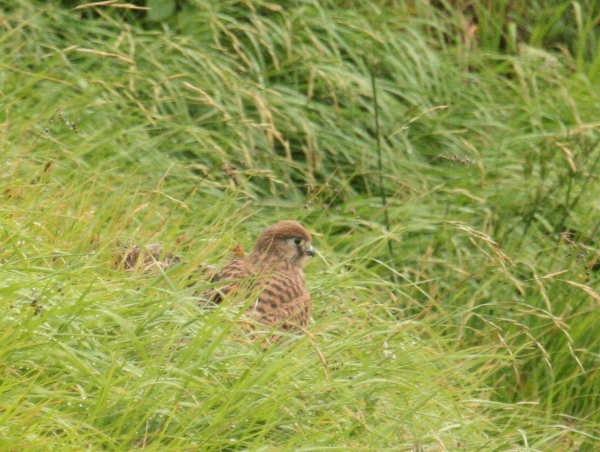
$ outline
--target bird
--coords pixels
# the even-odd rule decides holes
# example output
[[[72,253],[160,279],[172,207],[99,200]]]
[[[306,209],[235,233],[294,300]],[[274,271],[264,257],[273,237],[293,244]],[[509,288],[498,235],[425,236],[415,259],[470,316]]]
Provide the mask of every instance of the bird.
[[[252,251],[248,256],[232,258],[223,268],[210,279],[211,283],[224,283],[205,291],[204,298],[218,305],[225,300],[249,303],[249,308],[244,315],[275,330],[286,332],[294,332],[305,331],[312,314],[313,303],[305,282],[304,267],[315,254],[311,236],[307,229],[297,221],[279,221],[265,230],[260,234]]]

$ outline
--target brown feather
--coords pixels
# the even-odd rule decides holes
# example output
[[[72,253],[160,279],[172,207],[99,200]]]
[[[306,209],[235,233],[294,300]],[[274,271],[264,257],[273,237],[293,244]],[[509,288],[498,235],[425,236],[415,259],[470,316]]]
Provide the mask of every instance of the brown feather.
[[[233,299],[239,302],[248,301],[248,297],[257,297],[246,314],[259,322],[284,331],[305,329],[312,314],[312,300],[306,288],[303,267],[314,252],[311,245],[311,236],[303,226],[293,221],[282,221],[272,226],[261,233],[251,254],[245,258],[236,258],[228,262],[221,272],[212,278],[211,282],[231,282],[209,290],[203,296],[217,304],[226,299]]]

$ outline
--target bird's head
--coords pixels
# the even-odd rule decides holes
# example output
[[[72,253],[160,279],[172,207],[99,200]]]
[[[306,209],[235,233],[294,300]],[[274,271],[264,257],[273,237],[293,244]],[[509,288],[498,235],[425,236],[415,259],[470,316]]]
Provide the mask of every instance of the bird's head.
[[[251,255],[256,259],[261,261],[272,260],[282,260],[296,266],[303,267],[315,253],[310,234],[300,223],[293,221],[281,221],[262,232],[258,238],[257,243]]]

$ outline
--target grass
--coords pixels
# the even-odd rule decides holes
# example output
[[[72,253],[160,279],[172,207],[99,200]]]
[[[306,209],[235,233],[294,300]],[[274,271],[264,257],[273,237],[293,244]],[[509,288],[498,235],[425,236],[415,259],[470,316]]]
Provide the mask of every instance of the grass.
[[[0,298],[0,450],[336,450],[477,451],[596,450],[600,435],[598,360],[598,160],[596,11],[582,2],[552,2],[537,11],[533,2],[498,3],[493,11],[483,2],[440,2],[350,2],[341,9],[336,2],[313,0],[280,5],[237,2],[189,2],[161,22],[149,22],[129,8],[83,7],[19,1],[3,6],[0,66],[0,137],[1,173]],[[249,249],[260,230],[277,219],[299,219],[314,232],[319,255],[306,271],[316,307],[309,333],[264,351],[236,328],[236,307],[202,308],[199,299],[208,265],[220,265],[238,243]],[[182,260],[174,268],[126,272],[113,267],[120,245],[162,243]]]

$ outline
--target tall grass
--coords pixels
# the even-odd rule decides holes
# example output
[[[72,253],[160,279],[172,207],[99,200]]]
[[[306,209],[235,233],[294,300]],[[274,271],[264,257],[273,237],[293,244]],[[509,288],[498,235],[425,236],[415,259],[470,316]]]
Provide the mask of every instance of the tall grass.
[[[279,5],[238,2],[187,2],[162,22],[144,22],[143,13],[113,6],[76,8],[20,1],[5,5],[0,57],[2,187],[0,253],[1,328],[0,447],[22,449],[192,450],[594,450],[599,435],[597,306],[598,162],[595,9],[579,2],[554,2],[537,18],[519,19],[529,2],[514,3],[406,2],[330,2],[314,0]],[[284,217],[302,221],[314,232],[320,253],[308,270],[309,286],[317,308],[308,335],[266,350],[237,331],[235,307],[201,308],[205,271],[226,259],[237,243],[249,248],[262,227]],[[114,267],[115,255],[122,245],[161,242],[183,261],[174,268],[126,272]],[[576,11],[573,25],[566,11]],[[563,33],[551,24],[566,24]]]

